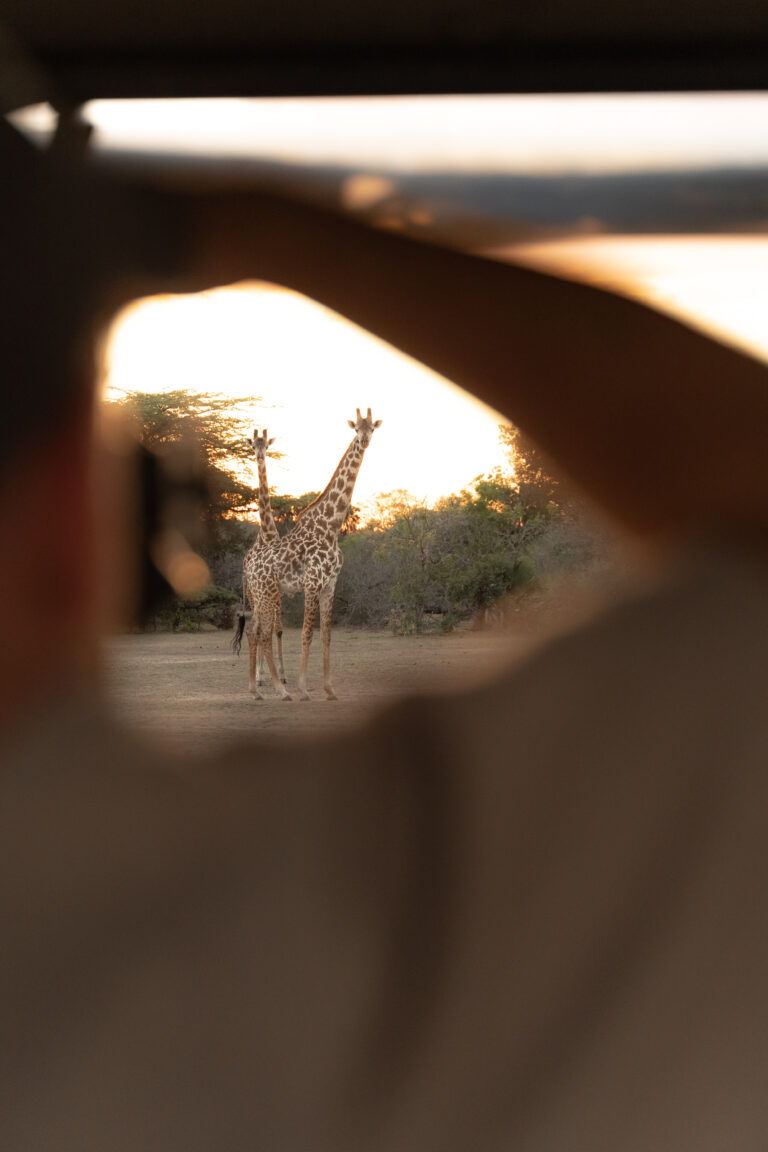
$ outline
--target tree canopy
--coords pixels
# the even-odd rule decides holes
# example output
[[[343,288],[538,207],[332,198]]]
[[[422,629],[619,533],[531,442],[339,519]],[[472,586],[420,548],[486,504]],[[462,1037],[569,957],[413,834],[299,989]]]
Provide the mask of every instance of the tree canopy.
[[[557,474],[554,464],[538,446],[513,425],[499,425],[499,440],[507,456],[516,490],[523,507],[533,513],[562,510],[568,501],[563,481]]]
[[[258,487],[249,481],[247,469],[253,462],[253,452],[247,440],[254,427],[249,420],[237,414],[237,409],[246,404],[259,405],[262,399],[254,396],[233,397],[216,393],[197,393],[183,388],[160,393],[129,392],[111,403],[135,420],[139,441],[146,448],[162,456],[183,444],[194,444],[200,454],[207,495],[204,511],[205,519],[212,525],[216,520],[250,512],[258,495]],[[279,453],[268,453],[274,458],[279,458]]]
[[[544,455],[514,427],[504,425],[499,428],[500,441],[507,451],[509,466],[476,478],[471,486],[428,507],[398,490],[380,498],[377,516],[340,544],[345,558],[337,589],[338,614],[350,623],[389,627],[401,632],[419,632],[431,617],[446,628],[474,613],[486,611],[503,595],[531,586],[543,573],[589,566],[595,557],[595,537],[582,523],[567,488]]]
[[[546,571],[588,564],[595,541],[578,525],[578,513],[566,486],[543,454],[515,428],[502,424],[498,434],[509,463],[475,479],[469,487],[428,507],[400,490],[379,497],[376,515],[363,524],[358,508],[351,506],[339,539],[344,561],[337,589],[334,615],[350,624],[389,627],[402,632],[419,632],[431,618],[447,628],[473,613],[487,610],[503,595],[529,586]],[[258,484],[250,438],[253,423],[239,414],[243,405],[258,405],[259,399],[177,389],[161,394],[130,392],[113,404],[134,418],[140,443],[172,471],[178,450],[195,443],[205,492],[197,515],[205,526],[207,543],[201,548],[216,585],[200,611],[227,616],[230,600],[241,596],[242,558],[256,537]],[[281,536],[291,530],[302,510],[317,497],[316,491],[296,496],[271,494],[272,511]],[[301,603],[288,599],[283,606],[286,624],[301,623]],[[177,615],[190,612],[189,606],[173,603]]]

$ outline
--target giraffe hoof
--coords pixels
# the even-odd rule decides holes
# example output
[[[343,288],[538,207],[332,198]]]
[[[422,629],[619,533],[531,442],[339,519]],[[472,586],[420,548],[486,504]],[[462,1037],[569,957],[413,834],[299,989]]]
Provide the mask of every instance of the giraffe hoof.
[[[339,699],[333,691],[326,690],[327,696],[328,701],[335,701]]]
[[[311,697],[307,691],[303,691],[305,692],[302,692],[299,698],[303,701],[307,701],[311,700]]]
[[[287,692],[282,695],[281,699],[285,701],[292,701],[293,697]]]

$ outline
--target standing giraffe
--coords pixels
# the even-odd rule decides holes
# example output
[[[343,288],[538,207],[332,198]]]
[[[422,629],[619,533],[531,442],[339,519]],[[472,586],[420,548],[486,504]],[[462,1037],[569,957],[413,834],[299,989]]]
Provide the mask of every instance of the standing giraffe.
[[[274,438],[268,439],[266,427],[259,437],[257,428],[248,440],[254,450],[259,478],[259,531],[255,541],[243,560],[243,602],[238,633],[233,645],[239,653],[252,573],[258,553],[263,547],[280,539],[272,511],[266,469],[266,451],[274,442]],[[285,684],[282,644],[282,629],[281,608],[279,600],[276,609],[275,627],[280,681]],[[253,617],[247,630],[251,660],[251,676],[257,675],[254,660],[256,652],[256,641]],[[257,679],[259,688],[263,682],[263,659],[259,652]],[[252,692],[255,685],[251,684]]]
[[[316,613],[319,606],[323,647],[324,688],[328,699],[336,699],[330,676],[330,645],[332,604],[336,582],[343,560],[338,544],[338,537],[350,505],[352,494],[363,456],[380,421],[373,422],[370,407],[365,418],[356,409],[356,421],[347,421],[356,434],[322,494],[301,512],[294,527],[288,535],[255,551],[250,571],[247,591],[253,610],[251,628],[255,635],[255,644],[251,649],[250,687],[255,696],[261,697],[254,675],[256,656],[264,653],[276,692],[284,699],[291,698],[278,675],[272,653],[272,637],[279,614],[281,596],[304,590],[305,600],[301,663],[298,684],[301,699],[309,699],[307,688],[307,664]]]
[[[274,438],[267,438],[266,427],[258,437],[258,430],[254,429],[253,438],[247,438],[254,451],[257,466],[259,481],[259,492],[258,499],[260,524],[258,537],[254,547],[258,547],[277,540],[279,536],[271,508],[271,500],[267,481],[266,464],[266,451],[274,442]]]

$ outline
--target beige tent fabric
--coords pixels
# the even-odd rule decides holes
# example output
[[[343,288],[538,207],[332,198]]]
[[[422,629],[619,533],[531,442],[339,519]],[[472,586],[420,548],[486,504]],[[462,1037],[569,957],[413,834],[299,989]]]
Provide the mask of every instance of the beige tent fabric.
[[[768,817],[768,591],[764,563],[732,550],[727,562],[701,552],[656,591],[553,643],[523,668],[465,697],[404,702],[360,731],[301,752],[250,744],[217,763],[159,764],[95,713],[70,701],[2,756],[0,947],[0,1145],[6,1151],[303,1150],[589,1152],[758,1152],[767,1134],[768,898],[765,828]]]

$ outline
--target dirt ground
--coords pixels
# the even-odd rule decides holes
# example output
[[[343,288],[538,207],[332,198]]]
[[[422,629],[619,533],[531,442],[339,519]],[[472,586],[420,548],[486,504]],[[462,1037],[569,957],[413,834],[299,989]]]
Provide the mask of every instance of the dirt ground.
[[[299,701],[296,690],[301,644],[300,630],[285,629],[284,650],[288,687],[294,698],[286,702],[274,696],[270,685],[264,689],[265,699],[255,701],[249,692],[247,643],[239,657],[232,654],[230,632],[132,634],[112,639],[106,648],[108,687],[117,715],[145,736],[180,750],[206,751],[254,733],[281,740],[316,735],[355,725],[394,699],[407,693],[463,690],[477,683],[503,666],[519,662],[546,639],[594,610],[591,600],[587,610],[561,595],[530,598],[500,617],[446,634],[397,637],[390,633],[334,628],[332,643],[333,682],[339,700],[327,701],[322,686],[322,649],[319,634],[314,638],[309,665],[310,701]]]
[[[396,697],[415,691],[448,691],[475,683],[505,663],[518,659],[530,646],[530,640],[486,630],[398,638],[390,633],[335,629],[332,642],[333,681],[338,700],[327,701],[322,685],[322,651],[319,635],[313,643],[309,666],[310,701],[300,701],[295,689],[300,660],[301,630],[285,629],[284,654],[291,702],[274,697],[271,686],[263,688],[265,699],[255,701],[248,691],[248,661],[247,644],[238,658],[230,651],[231,633],[223,632],[133,634],[112,639],[107,648],[108,688],[118,716],[141,733],[180,750],[208,750],[233,738],[255,733],[290,738],[351,727]]]

